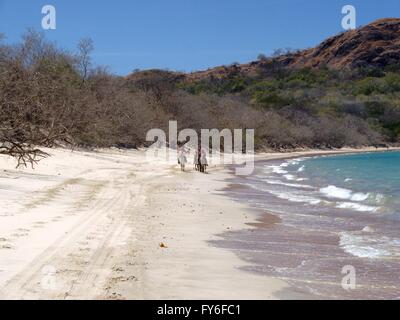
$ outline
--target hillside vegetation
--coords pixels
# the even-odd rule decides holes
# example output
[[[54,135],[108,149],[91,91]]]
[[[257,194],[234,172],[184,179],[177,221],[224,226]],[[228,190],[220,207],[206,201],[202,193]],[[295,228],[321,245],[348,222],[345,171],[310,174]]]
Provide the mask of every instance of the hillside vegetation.
[[[348,146],[380,145],[400,142],[400,64],[395,55],[385,55],[381,50],[379,56],[391,56],[387,64],[366,64],[339,68],[330,67],[328,63],[321,63],[317,66],[287,66],[287,56],[301,53],[288,53],[282,56],[270,58],[260,56],[260,60],[249,64],[220,67],[200,73],[187,74],[158,70],[138,71],[126,77],[118,77],[108,73],[105,67],[93,67],[90,56],[94,44],[88,39],[81,40],[75,53],[66,52],[48,41],[39,33],[28,31],[23,37],[21,43],[12,45],[0,40],[0,154],[8,154],[18,158],[21,164],[34,162],[44,155],[39,146],[70,145],[90,148],[115,146],[133,148],[146,145],[146,132],[153,128],[167,129],[169,120],[177,120],[180,128],[211,128],[255,128],[256,147],[283,150],[298,148],[337,148]]]

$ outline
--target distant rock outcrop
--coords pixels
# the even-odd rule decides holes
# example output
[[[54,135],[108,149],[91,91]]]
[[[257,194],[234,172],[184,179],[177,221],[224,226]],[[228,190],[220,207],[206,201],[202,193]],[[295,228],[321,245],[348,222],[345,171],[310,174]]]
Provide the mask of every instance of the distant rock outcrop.
[[[195,81],[207,78],[213,78],[220,79],[234,73],[238,73],[250,76],[258,73],[263,70],[268,70],[272,64],[276,63],[283,67],[290,68],[302,68],[307,67],[314,68],[327,67],[333,69],[353,68],[362,67],[383,67],[389,65],[400,63],[400,19],[396,18],[388,18],[379,20],[358,29],[345,32],[329,38],[316,47],[291,53],[284,54],[277,57],[264,59],[245,64],[236,64],[229,66],[221,66],[202,71],[191,73],[186,75],[186,79]]]
[[[293,67],[314,67],[327,66],[334,69],[344,68],[346,67],[353,68],[367,66],[382,67],[400,62],[400,19],[390,18],[392,19],[381,19],[361,28],[343,33],[328,39],[315,48],[302,51],[292,55],[283,56],[279,58],[285,65]]]

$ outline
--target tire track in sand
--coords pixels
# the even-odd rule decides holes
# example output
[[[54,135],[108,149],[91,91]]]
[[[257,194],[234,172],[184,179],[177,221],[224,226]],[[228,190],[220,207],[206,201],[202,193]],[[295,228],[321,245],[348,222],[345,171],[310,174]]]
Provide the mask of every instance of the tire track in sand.
[[[80,238],[88,236],[88,230],[97,225],[100,220],[104,220],[111,211],[126,207],[127,203],[122,206],[126,193],[121,191],[120,188],[115,188],[117,178],[113,176],[113,171],[110,174],[111,181],[107,186],[100,194],[97,200],[85,210],[85,214],[74,225],[68,232],[60,237],[45,250],[34,259],[25,269],[10,280],[3,287],[0,297],[4,296],[10,299],[17,299],[26,297],[31,295],[36,296],[48,295],[48,293],[43,291],[40,285],[40,280],[43,276],[42,271],[44,267],[55,265],[59,257],[64,257],[69,250]],[[105,255],[106,260],[109,253],[103,253],[105,247],[111,240],[110,238],[114,233],[117,234],[119,224],[116,223],[110,228],[110,232],[105,237],[103,243],[98,249],[95,254],[89,261],[93,259],[85,274],[93,269],[99,259]],[[90,286],[87,283],[86,287]]]

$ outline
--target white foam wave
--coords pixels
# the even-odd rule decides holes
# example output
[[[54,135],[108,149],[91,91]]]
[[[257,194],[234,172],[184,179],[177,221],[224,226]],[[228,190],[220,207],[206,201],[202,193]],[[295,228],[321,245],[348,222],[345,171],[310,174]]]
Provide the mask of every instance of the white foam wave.
[[[400,239],[393,239],[383,236],[375,236],[371,233],[365,234],[345,232],[340,233],[340,245],[344,251],[354,256],[362,258],[370,258],[374,259],[382,257],[393,256],[400,256]]]
[[[369,226],[367,226],[363,228],[362,231],[363,232],[367,233],[371,233],[374,232],[374,229]]]
[[[277,185],[281,185],[296,188],[314,189],[316,189],[315,188],[309,185],[305,185],[292,183],[287,183],[279,180],[265,179],[265,181],[269,184]]]
[[[378,207],[370,206],[352,202],[340,202],[336,204],[336,207],[342,209],[350,209],[362,212],[375,212],[379,211],[380,208]]]
[[[335,198],[345,200],[349,200],[353,201],[360,202],[367,200],[370,195],[369,193],[353,193],[353,191],[347,189],[341,188],[332,185],[327,187],[319,189],[321,190],[319,191],[324,195],[329,198]]]
[[[385,200],[385,196],[381,194],[376,194],[375,197],[375,199],[377,203],[381,203]]]
[[[291,174],[286,174],[284,175],[283,175],[287,180],[292,181],[304,181],[308,179],[303,178],[299,178]]]
[[[358,202],[360,202],[364,201],[368,199],[370,195],[369,193],[355,193],[351,195],[350,200]]]
[[[322,201],[321,199],[313,197],[291,192],[281,192],[269,190],[267,191],[272,194],[281,199],[288,200],[292,202],[303,203],[307,203],[313,205],[317,205],[321,203]]]
[[[283,170],[281,166],[270,166],[267,168],[271,169],[273,173],[280,174],[287,174],[288,172],[289,171]]]

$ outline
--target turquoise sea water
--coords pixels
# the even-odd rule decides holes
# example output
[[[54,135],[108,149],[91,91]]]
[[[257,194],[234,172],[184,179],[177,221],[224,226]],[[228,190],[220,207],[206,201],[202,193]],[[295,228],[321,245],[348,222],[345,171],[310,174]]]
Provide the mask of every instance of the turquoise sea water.
[[[232,183],[236,186],[226,193],[237,201],[246,203],[260,212],[260,227],[255,229],[226,233],[223,240],[214,243],[219,246],[233,249],[243,259],[249,262],[248,271],[280,277],[297,287],[298,292],[322,298],[344,299],[345,298],[400,299],[400,207],[400,152],[373,152],[371,153],[308,157],[296,159],[264,161],[256,162],[255,171],[251,176],[233,178]],[[342,267],[350,265],[357,269],[357,289],[348,291],[342,289]],[[265,214],[272,214],[279,217],[279,221],[271,225],[262,222],[269,220]]]
[[[338,221],[342,221],[342,230],[338,229],[341,247],[347,252],[355,256],[369,258],[400,257],[400,152],[377,152],[330,156],[322,156],[289,160],[282,163],[264,165],[262,172],[255,176],[252,185],[284,201],[278,202],[282,212],[315,216],[319,214],[333,219],[329,226],[338,228]],[[268,202],[274,201],[265,201],[264,206],[268,207]]]
[[[305,179],[303,183],[307,183],[318,188],[321,196],[335,202],[336,206],[340,208],[346,208],[361,212],[370,212],[375,213],[383,219],[400,219],[400,152],[384,152],[380,153],[373,153],[318,157],[298,162],[291,162],[287,168],[288,174],[292,173],[296,175],[296,179],[300,180]]]

